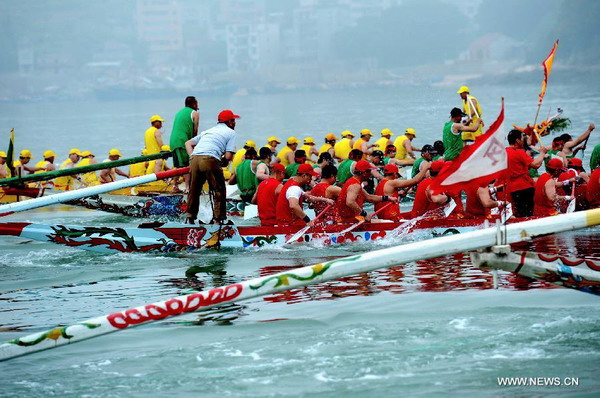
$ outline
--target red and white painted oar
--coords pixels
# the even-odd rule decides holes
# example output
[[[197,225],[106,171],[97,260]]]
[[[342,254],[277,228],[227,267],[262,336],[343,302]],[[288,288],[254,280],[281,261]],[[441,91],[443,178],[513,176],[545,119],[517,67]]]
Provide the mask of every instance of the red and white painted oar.
[[[162,172],[149,174],[133,178],[116,181],[114,182],[66,192],[49,196],[41,197],[25,201],[12,203],[0,206],[0,217],[6,216],[15,213],[42,207],[55,204],[67,202],[71,200],[113,191],[118,189],[132,187],[138,185],[189,173],[189,167],[186,167]]]

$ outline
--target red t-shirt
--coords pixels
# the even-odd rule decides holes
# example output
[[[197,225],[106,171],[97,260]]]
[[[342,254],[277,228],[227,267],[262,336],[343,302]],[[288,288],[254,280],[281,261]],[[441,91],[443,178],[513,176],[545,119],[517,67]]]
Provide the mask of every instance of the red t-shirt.
[[[281,190],[277,200],[276,209],[277,225],[303,225],[306,223],[301,219],[300,219],[293,213],[289,206],[289,201],[286,195],[288,189],[294,186],[299,186],[299,184],[291,177]],[[302,195],[299,200],[300,207],[302,207],[303,199]]]
[[[587,199],[591,207],[600,207],[600,168],[596,168],[591,174],[587,189]]]
[[[507,186],[506,188],[508,193],[534,187],[534,182],[529,173],[529,167],[533,160],[523,149],[516,149],[512,147],[507,147],[506,150],[508,158],[508,167]]]
[[[534,216],[550,216],[558,214],[556,207],[554,202],[549,199],[546,193],[545,186],[548,181],[553,178],[547,173],[543,173],[538,179],[535,185],[534,204]]]
[[[274,178],[270,178],[260,183],[257,189],[257,198],[258,214],[261,221],[261,225],[266,226],[272,226],[276,224],[276,205],[278,197],[275,195],[275,191],[281,182]]]
[[[337,200],[336,205],[337,215],[341,222],[345,223],[352,222],[356,221],[355,217],[359,215],[355,213],[355,211],[346,205],[347,192],[349,187],[355,184],[359,184],[361,186],[361,190],[356,199],[356,202],[362,210],[365,198],[364,193],[361,182],[355,177],[350,177],[345,183],[341,190]]]

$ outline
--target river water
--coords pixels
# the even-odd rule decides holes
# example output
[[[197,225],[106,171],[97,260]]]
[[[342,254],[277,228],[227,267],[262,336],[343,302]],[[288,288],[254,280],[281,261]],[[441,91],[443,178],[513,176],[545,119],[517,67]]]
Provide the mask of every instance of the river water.
[[[600,391],[600,318],[598,297],[501,273],[499,288],[493,290],[491,274],[471,266],[466,253],[440,258],[399,265],[395,267],[184,316],[0,363],[0,397],[47,396],[77,397],[216,396],[241,397],[288,396],[419,396],[476,394],[482,396],[598,395]],[[210,251],[175,255],[135,254],[103,255],[9,237],[0,238],[0,337],[2,341],[143,304],[361,252],[426,238],[422,235],[409,235],[405,239],[333,248],[297,245],[290,248]],[[407,126],[417,129],[417,146],[437,140],[450,108],[460,104],[454,89],[410,88],[405,89],[200,98],[201,128],[210,128],[219,110],[229,108],[240,114],[238,147],[248,138],[261,143],[270,135],[303,137],[312,134],[320,143],[325,133],[369,128],[377,134],[384,127],[400,134]],[[182,101],[150,100],[135,102],[106,102],[3,104],[0,110],[0,129],[4,132],[15,126],[17,150],[28,148],[39,158],[46,148],[63,155],[72,147],[94,150],[100,157],[115,146],[127,156],[138,155],[149,116],[156,113],[167,119],[165,130],[168,136],[173,115],[181,106]],[[500,96],[506,97],[506,126],[533,119],[539,85],[517,87],[471,87],[483,106],[488,125],[499,112]],[[550,86],[542,115],[560,105],[573,122],[573,133],[580,134],[590,122],[600,120],[600,98],[596,87]],[[62,206],[14,215],[5,220],[73,224],[136,225],[136,219]],[[598,228],[537,239],[525,247],[541,252],[600,259]],[[499,387],[499,377],[540,377],[577,378],[579,385]],[[600,143],[595,132],[589,144]]]

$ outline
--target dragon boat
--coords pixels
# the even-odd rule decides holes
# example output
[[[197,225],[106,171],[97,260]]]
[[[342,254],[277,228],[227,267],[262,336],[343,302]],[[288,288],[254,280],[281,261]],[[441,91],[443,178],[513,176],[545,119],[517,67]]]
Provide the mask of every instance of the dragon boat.
[[[14,222],[0,223],[0,235],[19,237],[104,253],[127,252],[179,252],[207,248],[225,247],[232,248],[254,248],[269,245],[283,246],[288,243],[307,242],[318,242],[324,245],[331,245],[371,241],[418,232],[439,236],[468,232],[483,228],[485,220],[481,219],[418,219],[400,222],[365,223],[350,231],[346,231],[350,225],[343,224],[316,226],[297,237],[293,242],[289,242],[304,226],[257,226],[211,225],[207,224],[195,225],[156,222],[144,223],[136,227],[47,225],[23,222]],[[528,219],[512,218],[508,223],[523,221]]]

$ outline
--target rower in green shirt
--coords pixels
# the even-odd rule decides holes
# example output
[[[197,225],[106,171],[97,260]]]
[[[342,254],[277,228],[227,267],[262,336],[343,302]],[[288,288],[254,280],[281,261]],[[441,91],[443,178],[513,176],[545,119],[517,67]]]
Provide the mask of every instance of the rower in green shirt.
[[[432,145],[427,144],[422,147],[421,157],[415,161],[412,168],[412,172],[411,176],[415,176],[419,173],[422,168],[421,166],[426,167],[433,161],[434,156],[437,152]]]
[[[463,116],[467,116],[458,108],[453,108],[450,113],[450,121],[444,124],[443,131],[443,143],[445,150],[444,157],[446,161],[450,161],[456,158],[462,150],[463,146],[463,142],[461,132],[474,132],[478,130],[481,124],[481,119],[478,119],[473,125],[467,126],[461,123]]]
[[[362,150],[354,149],[349,152],[348,158],[341,162],[338,167],[337,181],[336,185],[342,186],[349,178],[353,176],[354,165],[357,161],[361,160],[363,155]]]
[[[306,152],[303,150],[296,150],[294,153],[294,163],[289,164],[286,168],[286,178],[290,178],[296,175],[297,175],[297,171],[300,164],[304,164],[306,162],[307,158]]]

